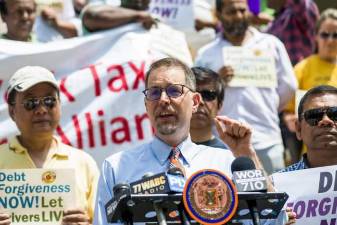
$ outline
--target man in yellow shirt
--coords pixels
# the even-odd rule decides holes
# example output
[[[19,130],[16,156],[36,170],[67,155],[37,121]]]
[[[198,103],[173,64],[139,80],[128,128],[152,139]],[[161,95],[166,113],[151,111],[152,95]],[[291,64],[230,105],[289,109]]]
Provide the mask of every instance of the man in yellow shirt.
[[[75,182],[76,204],[77,208],[65,209],[62,220],[62,225],[75,224],[88,225],[92,222],[98,175],[98,168],[91,156],[84,152],[64,144],[57,138],[53,134],[59,122],[61,113],[61,109],[58,84],[52,73],[45,68],[34,66],[27,66],[20,69],[13,75],[9,81],[8,92],[8,105],[9,115],[16,124],[20,132],[20,134],[10,139],[9,142],[0,146],[0,169],[17,169],[40,168],[72,168],[75,172]],[[0,211],[0,224],[7,225],[11,224],[11,217],[6,213]]]

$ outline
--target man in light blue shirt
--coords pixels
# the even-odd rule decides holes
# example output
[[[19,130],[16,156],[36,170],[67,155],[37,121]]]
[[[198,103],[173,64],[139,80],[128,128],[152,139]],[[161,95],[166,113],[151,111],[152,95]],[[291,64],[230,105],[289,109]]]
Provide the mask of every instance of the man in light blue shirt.
[[[239,122],[225,117],[217,117],[215,120],[218,130],[220,138],[230,147],[231,151],[194,144],[190,138],[189,132],[192,113],[196,112],[201,99],[200,94],[196,92],[196,84],[194,75],[190,68],[178,60],[171,58],[164,58],[152,64],[147,74],[145,83],[146,87],[144,91],[145,97],[145,105],[151,123],[154,129],[155,136],[151,142],[127,151],[123,151],[112,155],[104,161],[98,186],[97,199],[94,220],[94,225],[102,225],[107,224],[105,205],[113,196],[113,188],[116,184],[123,183],[129,183],[141,179],[144,174],[149,173],[155,174],[166,171],[169,166],[169,158],[172,148],[175,147],[179,149],[181,153],[179,161],[183,166],[187,178],[193,173],[201,169],[213,169],[221,171],[227,175],[231,176],[230,166],[235,157],[242,156],[250,157],[255,163],[257,168],[262,168],[250,141],[251,139],[251,130],[248,125]]]

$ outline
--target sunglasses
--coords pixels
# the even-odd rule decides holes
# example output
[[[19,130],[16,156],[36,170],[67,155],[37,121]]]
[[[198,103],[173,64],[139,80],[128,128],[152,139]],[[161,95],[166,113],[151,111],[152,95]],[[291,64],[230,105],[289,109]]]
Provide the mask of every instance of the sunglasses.
[[[22,102],[22,104],[27,111],[30,111],[36,109],[42,102],[42,105],[46,106],[47,108],[51,109],[56,105],[56,101],[57,101],[56,97],[52,96],[47,96],[45,97],[39,98],[35,98],[27,99]]]
[[[337,40],[337,32],[331,33],[326,32],[322,32],[319,34],[322,39],[326,39],[331,38],[335,40]]]
[[[145,89],[143,92],[147,100],[153,101],[158,100],[161,98],[161,95],[163,91],[165,91],[168,97],[171,98],[176,98],[182,95],[184,91],[184,87],[188,89],[188,90],[192,90],[191,89],[184,85],[180,84],[171,84],[165,88],[157,87],[153,87]]]
[[[337,106],[335,106],[333,107],[316,108],[314,109],[308,110],[303,113],[304,120],[311,126],[317,126],[320,121],[322,120],[324,115],[326,114],[329,118],[331,120],[336,123],[337,121]]]
[[[201,90],[203,91],[198,91],[198,93],[200,93],[202,97],[203,100],[206,101],[212,101],[216,99],[217,97],[217,93],[215,91],[205,90]]]

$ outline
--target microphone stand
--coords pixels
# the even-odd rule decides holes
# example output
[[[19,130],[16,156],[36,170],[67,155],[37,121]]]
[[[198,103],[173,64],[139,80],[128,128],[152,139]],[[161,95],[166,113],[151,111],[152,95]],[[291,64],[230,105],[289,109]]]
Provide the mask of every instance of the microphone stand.
[[[124,221],[124,225],[133,225],[133,221],[132,218],[128,218],[128,219]]]
[[[189,225],[191,224],[187,216],[183,206],[181,202],[178,206],[179,216],[182,224],[185,225]]]
[[[161,203],[157,202],[154,202],[153,205],[156,212],[158,223],[160,225],[167,225],[166,218],[162,208],[161,208],[159,204]]]
[[[248,200],[247,202],[250,213],[250,214],[252,218],[253,225],[260,225],[260,221],[259,214],[258,210],[256,206],[256,201],[252,200]]]

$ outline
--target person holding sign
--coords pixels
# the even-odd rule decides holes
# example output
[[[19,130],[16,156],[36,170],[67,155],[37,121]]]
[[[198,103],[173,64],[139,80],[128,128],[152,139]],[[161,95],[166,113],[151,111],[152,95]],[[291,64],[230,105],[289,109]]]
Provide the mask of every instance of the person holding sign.
[[[280,171],[284,172],[319,167],[337,165],[337,88],[329,85],[321,85],[311,89],[304,95],[299,104],[298,109],[298,118],[296,121],[296,134],[298,139],[303,141],[303,142],[307,147],[307,153],[305,153],[300,161]]]
[[[248,125],[225,117],[217,117],[215,120],[221,139],[229,146],[232,151],[225,151],[221,149],[200,145],[194,144],[191,140],[189,132],[192,114],[196,112],[201,100],[200,94],[196,92],[196,83],[194,75],[190,68],[176,59],[170,58],[164,58],[153,63],[147,73],[146,77],[144,95],[145,106],[151,123],[154,128],[154,137],[152,141],[148,143],[127,151],[122,151],[112,155],[103,162],[101,175],[98,186],[94,223],[96,225],[103,225],[107,224],[105,204],[113,198],[113,187],[118,184],[123,183],[129,183],[141,179],[144,174],[152,173],[157,174],[168,170],[172,162],[171,158],[174,156],[175,160],[187,178],[200,169],[210,168],[219,170],[228,175],[231,174],[230,166],[235,157],[242,156],[250,157],[254,162],[258,169],[262,167],[250,142],[251,134],[251,130]]]
[[[56,80],[51,72],[43,67],[33,66],[26,66],[16,71],[9,81],[8,88],[8,111],[11,118],[17,125],[20,134],[10,139],[7,143],[0,146],[0,169],[35,169],[39,168],[48,169],[72,169],[74,172],[76,200],[74,204],[74,208],[64,208],[62,220],[62,224],[90,224],[93,216],[94,199],[96,192],[96,186],[98,178],[98,168],[93,158],[84,152],[64,144],[56,137],[53,134],[59,123],[61,112],[61,105],[58,85]],[[8,214],[0,211],[0,224],[10,224],[10,219]],[[54,176],[50,175],[46,177],[47,181],[52,181]]]
[[[249,18],[247,0],[217,0],[217,15],[222,24],[223,32],[211,43],[199,50],[195,64],[198,66],[206,67],[218,72],[221,77],[229,85],[226,88],[226,97],[219,114],[250,124],[254,130],[252,139],[254,147],[265,168],[268,173],[284,168],[283,154],[284,150],[279,124],[279,120],[278,113],[282,111],[286,104],[293,95],[297,87],[297,82],[288,56],[284,45],[275,37],[271,35],[261,33],[254,28],[249,26]]]

